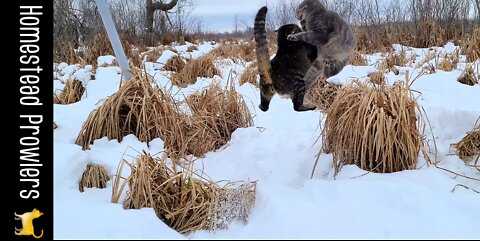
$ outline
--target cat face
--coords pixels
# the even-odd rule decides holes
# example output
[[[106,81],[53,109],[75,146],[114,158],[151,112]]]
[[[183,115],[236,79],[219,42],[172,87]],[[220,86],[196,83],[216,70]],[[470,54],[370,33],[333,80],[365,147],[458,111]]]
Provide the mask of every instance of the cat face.
[[[285,46],[296,45],[299,43],[297,42],[288,40],[287,37],[287,36],[301,32],[302,30],[298,25],[294,24],[288,24],[281,26],[277,31],[277,43],[279,47],[281,46]]]
[[[294,24],[287,24],[282,26],[277,30],[278,34],[278,40],[286,40],[288,35],[298,33],[302,31],[300,27],[298,25]]]
[[[38,210],[35,208],[35,210],[34,208],[32,212],[35,219],[36,218],[37,218],[41,216],[42,215],[44,214]]]
[[[310,10],[310,11],[313,10],[325,11],[326,10],[322,3],[318,0],[305,0],[300,3],[296,10],[297,19],[301,21],[306,19],[307,11]]]
[[[298,7],[296,11],[297,19],[301,21],[304,20],[305,20],[307,6],[307,2],[305,1],[303,1]]]

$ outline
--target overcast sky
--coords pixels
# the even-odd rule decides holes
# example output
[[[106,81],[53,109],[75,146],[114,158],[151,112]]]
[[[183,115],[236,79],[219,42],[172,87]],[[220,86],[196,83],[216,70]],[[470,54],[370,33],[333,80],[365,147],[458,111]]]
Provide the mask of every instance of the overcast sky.
[[[273,4],[278,0],[204,0],[193,0],[195,5],[194,9],[191,15],[202,19],[202,22],[205,30],[212,30],[220,32],[231,31],[234,29],[235,15],[238,16],[240,27],[242,27],[242,22],[245,22],[252,26],[253,26],[254,17],[259,8],[267,4]]]

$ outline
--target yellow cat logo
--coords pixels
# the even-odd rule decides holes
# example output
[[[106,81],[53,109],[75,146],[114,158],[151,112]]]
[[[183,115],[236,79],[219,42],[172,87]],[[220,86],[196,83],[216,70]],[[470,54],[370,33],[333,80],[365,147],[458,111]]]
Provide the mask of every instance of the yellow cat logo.
[[[33,219],[38,218],[42,215],[44,214],[35,208],[34,208],[32,212],[26,212],[21,215],[14,213],[15,215],[15,220],[22,220],[22,228],[20,229],[15,228],[15,235],[31,235],[36,238],[41,238],[43,235],[43,230],[41,230],[41,234],[37,237],[34,232]]]

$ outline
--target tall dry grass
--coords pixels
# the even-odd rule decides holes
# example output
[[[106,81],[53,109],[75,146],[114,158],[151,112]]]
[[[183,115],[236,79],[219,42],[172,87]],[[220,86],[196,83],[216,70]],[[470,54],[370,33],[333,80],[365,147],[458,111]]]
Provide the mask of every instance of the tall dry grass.
[[[83,124],[82,128],[76,140],[76,144],[81,145],[83,150],[88,149],[95,139],[101,138],[105,136],[109,139],[116,139],[120,142],[127,134],[134,134],[141,141],[148,142],[160,136],[166,135],[177,132],[176,128],[179,122],[178,110],[171,96],[165,93],[153,83],[152,79],[144,74],[139,70],[133,69],[133,78],[126,82],[123,82],[120,88],[116,93],[109,97],[96,109],[91,113]],[[167,130],[163,129],[166,125],[170,127]]]
[[[479,117],[476,122],[473,129],[469,132],[468,132],[466,136],[462,138],[462,140],[456,144],[453,145],[455,149],[456,154],[463,160],[467,162],[472,160],[476,158],[478,160],[480,156],[480,117]]]
[[[206,179],[174,161],[170,162],[164,154],[161,158],[155,158],[144,152],[132,163],[127,163],[124,159],[120,164],[115,177],[112,192],[112,202],[118,203],[124,188],[128,186],[127,196],[123,203],[124,209],[151,207],[155,210],[156,215],[170,227],[183,234],[199,230],[207,230],[226,229],[231,222],[236,220],[246,222],[251,209],[255,201],[255,183],[247,183],[234,187],[230,183],[222,187],[219,184]],[[120,174],[125,165],[129,166],[131,173],[128,177],[122,178]]]
[[[349,59],[348,64],[355,66],[367,66],[368,64],[368,59],[362,55],[363,54],[358,51],[354,51],[351,55]]]
[[[65,83],[65,84],[64,88],[60,94],[55,94],[54,92],[54,103],[57,104],[61,104],[63,105],[75,103],[81,100],[81,98],[83,95],[85,91],[85,89],[81,81],[74,79],[68,79]]]
[[[195,93],[187,97],[187,104],[192,113],[190,120],[191,126],[189,136],[191,136],[189,143],[189,153],[198,156],[202,156],[209,151],[216,150],[226,144],[230,139],[232,134],[236,129],[241,128],[248,127],[253,125],[253,121],[248,108],[245,103],[242,96],[237,93],[233,84],[228,85],[225,89],[216,84],[212,84],[200,92]]]
[[[461,75],[457,78],[457,81],[463,84],[472,86],[476,84],[479,84],[480,80],[480,74],[476,76],[475,77],[475,72],[473,67],[471,64],[467,64]]]
[[[185,66],[186,64],[185,60],[179,55],[175,55],[168,59],[164,67],[163,66],[163,70],[168,71],[181,72]]]
[[[187,86],[196,82],[198,77],[212,78],[216,75],[220,75],[220,71],[216,67],[214,63],[215,59],[213,54],[209,53],[196,59],[191,60],[188,64],[185,65],[183,69],[179,72],[174,74],[171,79],[172,83],[178,86],[183,88]]]
[[[105,55],[114,55],[113,49],[106,33],[102,32],[85,41],[84,45],[79,48],[74,46],[73,43],[54,43],[59,47],[55,47],[54,56],[54,62],[57,63],[65,62],[71,64],[77,64],[85,65],[90,64],[97,68],[97,57]],[[140,54],[140,50],[143,46],[139,45],[135,46],[124,39],[121,39],[122,45],[129,62],[136,67],[141,67],[142,62]]]
[[[107,183],[110,179],[110,177],[107,171],[103,166],[96,164],[88,164],[85,171],[83,173],[80,181],[79,182],[79,188],[80,192],[84,192],[84,188],[98,188],[102,189],[107,187]]]
[[[423,133],[420,132],[416,111],[420,108],[412,94],[407,84],[398,82],[390,86],[385,84],[377,85],[367,82],[362,82],[355,80],[337,91],[337,95],[327,113],[327,117],[322,135],[323,143],[322,152],[333,153],[335,173],[338,173],[343,165],[354,164],[367,171],[385,173],[415,169],[417,164],[419,152],[424,144]]]
[[[239,80],[239,84],[242,85],[246,83],[249,83],[259,88],[259,83],[257,80],[257,75],[258,71],[257,70],[257,65],[255,61],[254,63],[246,67],[244,71],[241,75]]]
[[[254,41],[250,41],[246,43],[223,43],[218,47],[209,52],[217,58],[231,59],[235,62],[242,61],[250,62],[256,60],[255,49],[255,45]]]
[[[336,97],[337,93],[341,86],[339,85],[327,82],[325,77],[322,77],[316,81],[307,93],[305,99],[312,103],[323,113],[327,113],[332,104]]]
[[[462,47],[463,52],[467,57],[467,61],[469,62],[473,62],[480,58],[480,28],[474,30],[471,36],[469,36],[462,42],[464,43]]]
[[[95,140],[105,136],[109,139],[116,139],[120,142],[127,134],[134,134],[140,141],[147,142],[159,137],[164,141],[165,151],[173,158],[180,158],[188,155],[192,155],[200,157],[204,156],[207,152],[216,150],[226,144],[230,139],[233,132],[238,128],[250,127],[253,123],[251,115],[241,95],[236,92],[233,83],[224,88],[213,84],[200,92],[192,94],[187,98],[188,114],[180,108],[181,103],[175,102],[170,93],[158,87],[149,76],[138,70],[134,70],[132,79],[124,83],[116,93],[109,97],[96,109],[91,113],[83,124],[82,128],[76,140],[76,144],[80,145],[85,151]]]

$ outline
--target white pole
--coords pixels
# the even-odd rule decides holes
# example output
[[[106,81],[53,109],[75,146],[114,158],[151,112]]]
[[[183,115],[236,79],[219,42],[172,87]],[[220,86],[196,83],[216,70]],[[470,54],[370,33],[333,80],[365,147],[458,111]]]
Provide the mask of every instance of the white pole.
[[[112,18],[105,0],[96,0],[96,4],[106,30],[114,51],[116,57],[122,71],[122,80],[125,81],[130,79],[131,75],[127,59],[125,54],[117,32]]]

